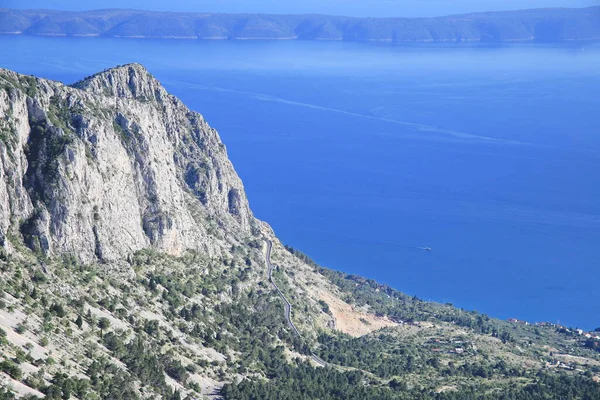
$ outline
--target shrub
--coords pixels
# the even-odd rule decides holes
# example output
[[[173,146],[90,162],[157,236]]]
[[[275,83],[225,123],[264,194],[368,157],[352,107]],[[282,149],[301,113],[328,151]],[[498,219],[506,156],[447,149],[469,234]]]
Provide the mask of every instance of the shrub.
[[[55,303],[50,307],[50,311],[59,317],[63,317],[66,316],[66,312],[62,304]]]
[[[6,360],[1,363],[0,364],[0,370],[4,372],[14,379],[19,380],[22,378],[22,372],[18,365],[12,361],[8,360]]]

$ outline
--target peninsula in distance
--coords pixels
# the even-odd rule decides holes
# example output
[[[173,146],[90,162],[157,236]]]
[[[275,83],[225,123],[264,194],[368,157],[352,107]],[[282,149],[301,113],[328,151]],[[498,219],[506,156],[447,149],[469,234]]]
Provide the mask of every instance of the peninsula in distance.
[[[26,10],[0,9],[0,33],[51,36],[90,36],[138,38],[207,39],[271,39],[332,40],[403,43],[420,42],[546,42],[551,43],[600,39],[600,6],[584,8],[550,8],[503,12],[491,12],[427,18],[363,18],[309,14],[299,15],[183,13],[114,9],[79,12],[44,10]]]

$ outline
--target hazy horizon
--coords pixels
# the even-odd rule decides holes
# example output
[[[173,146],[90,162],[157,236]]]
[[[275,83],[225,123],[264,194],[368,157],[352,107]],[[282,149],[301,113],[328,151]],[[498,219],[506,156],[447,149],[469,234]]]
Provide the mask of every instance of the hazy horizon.
[[[199,1],[183,0],[166,2],[155,0],[127,0],[123,1],[109,0],[92,0],[85,2],[62,0],[43,1],[39,0],[4,0],[1,7],[17,9],[48,9],[70,11],[81,11],[116,8],[123,9],[135,9],[153,11],[230,13],[262,13],[285,14],[311,13],[337,15],[372,17],[427,17],[487,11],[504,11],[537,8],[559,7],[578,8],[600,5],[600,0],[507,0],[503,1],[495,0],[482,1],[464,0],[378,0],[371,1],[353,0],[329,0],[323,1],[311,0],[300,2],[269,0],[261,0],[251,3],[238,0],[203,0]]]

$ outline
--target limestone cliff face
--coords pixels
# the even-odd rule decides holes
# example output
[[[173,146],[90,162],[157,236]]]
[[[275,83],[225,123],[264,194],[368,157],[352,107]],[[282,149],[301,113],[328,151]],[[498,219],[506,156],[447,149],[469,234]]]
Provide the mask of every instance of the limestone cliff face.
[[[28,77],[0,69],[0,245],[10,250],[20,238],[31,248],[49,255],[72,254],[85,261],[118,259],[139,249],[151,246],[175,255],[190,248],[215,253],[215,237],[225,243],[250,233],[255,223],[249,208],[242,183],[229,160],[217,132],[208,125],[200,114],[191,111],[176,98],[168,94],[158,81],[140,65],[132,64],[104,71],[69,87],[57,82]]]

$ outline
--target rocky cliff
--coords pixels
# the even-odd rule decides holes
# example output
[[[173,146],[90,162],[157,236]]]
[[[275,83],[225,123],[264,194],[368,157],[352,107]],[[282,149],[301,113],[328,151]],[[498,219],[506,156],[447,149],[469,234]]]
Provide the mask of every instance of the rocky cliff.
[[[220,252],[219,242],[227,243],[251,231],[254,222],[242,184],[227,156],[227,152],[216,131],[209,126],[200,114],[191,111],[167,92],[155,78],[140,65],[132,64],[107,70],[70,86],[47,80],[24,76],[0,68],[0,245],[10,251],[19,237],[33,250],[47,255],[72,254],[84,261],[119,259],[149,245],[174,255],[188,249],[196,249],[211,254]]]

